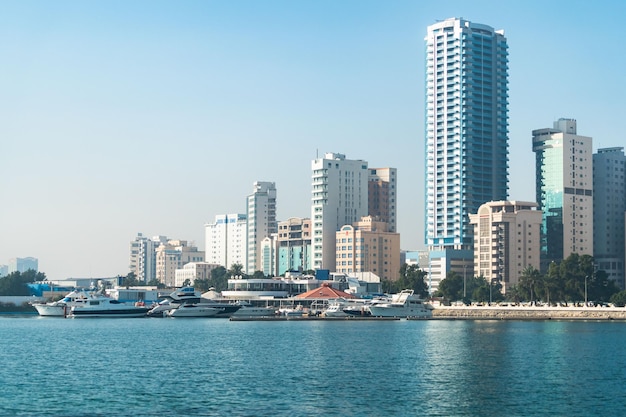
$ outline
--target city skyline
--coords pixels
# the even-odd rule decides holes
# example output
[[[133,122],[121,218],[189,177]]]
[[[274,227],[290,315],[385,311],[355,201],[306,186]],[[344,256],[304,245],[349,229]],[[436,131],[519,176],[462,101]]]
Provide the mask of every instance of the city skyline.
[[[118,3],[50,2],[0,4],[0,31],[6,40],[2,88],[0,134],[4,157],[0,173],[5,201],[0,210],[0,259],[33,256],[50,279],[109,276],[128,273],[128,247],[138,232],[187,240],[204,249],[204,226],[219,214],[244,212],[250,186],[257,180],[277,183],[277,220],[311,215],[310,162],[328,151],[367,161],[370,166],[394,166],[402,179],[398,192],[397,226],[403,250],[424,249],[424,38],[427,26],[454,16],[503,30],[509,45],[509,200],[535,201],[532,132],[562,117],[577,119],[579,134],[594,137],[593,150],[624,145],[614,121],[620,119],[620,99],[626,92],[626,80],[617,77],[623,64],[619,42],[626,30],[619,24],[626,5],[555,1],[504,5],[491,1],[424,4],[417,2],[246,2]]]

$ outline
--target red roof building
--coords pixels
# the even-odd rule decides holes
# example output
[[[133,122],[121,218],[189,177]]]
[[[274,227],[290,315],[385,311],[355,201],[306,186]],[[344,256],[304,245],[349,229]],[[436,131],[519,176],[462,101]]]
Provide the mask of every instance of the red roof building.
[[[353,295],[340,290],[335,289],[327,283],[323,283],[321,287],[317,288],[301,294],[297,295],[296,298],[303,299],[329,299],[344,298],[351,299],[358,298]]]

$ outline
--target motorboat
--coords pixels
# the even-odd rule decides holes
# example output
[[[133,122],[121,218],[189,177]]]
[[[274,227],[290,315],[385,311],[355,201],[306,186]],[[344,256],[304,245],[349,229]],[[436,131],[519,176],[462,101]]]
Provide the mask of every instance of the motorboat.
[[[381,317],[410,317],[427,318],[432,317],[432,308],[416,295],[413,290],[404,290],[399,293],[392,295],[391,300],[376,300],[369,305],[369,310],[372,316]]]
[[[327,308],[323,311],[322,315],[325,317],[336,317],[359,316],[363,316],[366,311],[369,316],[369,312],[367,309],[367,304],[365,300],[350,300],[344,298],[333,301],[329,303]]]
[[[185,303],[180,305],[176,308],[168,310],[166,313],[167,316],[172,317],[214,317],[218,315],[222,310],[221,308],[208,305],[204,305],[204,303]]]
[[[159,298],[164,299],[151,308],[148,313],[148,316],[153,317],[166,317],[168,312],[171,310],[176,309],[181,305],[187,303],[193,304],[201,301],[202,299],[201,294],[192,287],[183,287],[168,294],[159,294]]]
[[[228,318],[242,307],[241,305],[234,303],[218,301],[202,297],[201,293],[197,291],[192,287],[183,287],[167,295],[159,296],[165,299],[149,310],[148,316],[153,317],[205,317]],[[189,310],[189,306],[202,307],[203,311],[192,308]],[[185,306],[185,312],[174,312]],[[211,308],[216,309],[215,314],[212,314]]]
[[[296,306],[280,308],[279,309],[277,314],[284,316],[293,317],[300,317],[304,315],[304,310],[302,305],[296,305]]]
[[[93,295],[82,305],[76,305],[71,308],[70,317],[76,318],[87,317],[145,317],[150,308],[138,303],[134,305],[126,304],[112,298],[101,295]]]
[[[67,294],[61,299],[56,301],[44,303],[30,303],[37,311],[40,316],[55,317],[67,317],[71,312],[71,308],[75,306],[85,305],[87,301],[93,298],[93,292],[89,292],[82,289],[76,289]]]
[[[271,306],[253,306],[252,304],[245,302],[239,302],[240,309],[233,313],[232,317],[270,317],[275,316],[277,309]]]

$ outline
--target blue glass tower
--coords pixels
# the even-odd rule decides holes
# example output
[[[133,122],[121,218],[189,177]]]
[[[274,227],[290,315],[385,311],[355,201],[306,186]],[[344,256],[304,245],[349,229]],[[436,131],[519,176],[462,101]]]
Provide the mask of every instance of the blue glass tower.
[[[486,202],[506,200],[508,195],[508,47],[503,31],[457,18],[452,18],[437,23],[428,27],[426,41],[426,180],[425,213],[426,218],[425,241],[431,250],[471,250],[473,246],[472,229],[469,222],[469,213],[476,213],[479,207]]]

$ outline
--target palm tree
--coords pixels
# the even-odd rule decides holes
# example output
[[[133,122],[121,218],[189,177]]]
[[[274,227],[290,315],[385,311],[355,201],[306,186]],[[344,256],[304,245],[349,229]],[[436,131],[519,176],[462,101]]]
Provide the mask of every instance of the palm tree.
[[[228,277],[230,278],[239,277],[243,277],[244,273],[243,272],[243,265],[238,263],[233,263],[228,271]]]
[[[532,266],[528,266],[522,270],[522,274],[519,281],[519,285],[521,288],[529,291],[530,299],[531,303],[535,301],[534,299],[537,292],[536,290],[537,286],[541,281],[541,272]]]

